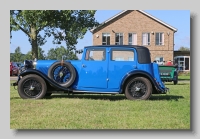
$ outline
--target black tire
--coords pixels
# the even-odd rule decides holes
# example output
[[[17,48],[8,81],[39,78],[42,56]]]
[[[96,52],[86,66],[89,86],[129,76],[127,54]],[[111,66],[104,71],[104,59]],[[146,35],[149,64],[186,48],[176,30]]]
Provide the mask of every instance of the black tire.
[[[64,62],[62,67],[61,65],[61,62],[59,61],[51,65],[51,66],[48,71],[48,77],[59,84],[60,85],[64,87],[70,87],[73,83],[76,77],[76,72],[73,66],[74,65],[72,65],[68,62]]]
[[[178,85],[178,73],[176,72],[174,72],[174,78],[175,78],[173,82],[175,86],[177,83]]]
[[[45,97],[48,97],[52,95],[52,93],[47,93],[46,92]]]
[[[132,100],[145,100],[149,99],[150,95],[151,97],[152,91],[152,85],[151,83],[147,78],[143,77],[134,77],[136,78],[132,78],[129,80],[128,81],[125,88],[125,95],[127,99]]]
[[[45,95],[47,90],[46,83],[40,76],[34,74],[30,74],[25,76],[19,81],[18,88],[18,92],[20,97],[24,99],[40,99],[44,98]]]

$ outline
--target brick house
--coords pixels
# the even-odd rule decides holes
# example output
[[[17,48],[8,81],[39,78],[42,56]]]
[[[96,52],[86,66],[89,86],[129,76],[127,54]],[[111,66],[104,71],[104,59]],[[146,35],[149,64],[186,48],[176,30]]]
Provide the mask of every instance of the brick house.
[[[125,10],[108,19],[98,26],[90,30],[92,32],[93,36],[93,45],[130,45],[128,44],[135,45],[140,45],[148,47],[150,51],[151,55],[151,59],[152,61],[157,60],[161,62],[164,61],[173,60],[174,56],[174,34],[177,30],[177,29],[162,21],[145,12],[141,10]]]

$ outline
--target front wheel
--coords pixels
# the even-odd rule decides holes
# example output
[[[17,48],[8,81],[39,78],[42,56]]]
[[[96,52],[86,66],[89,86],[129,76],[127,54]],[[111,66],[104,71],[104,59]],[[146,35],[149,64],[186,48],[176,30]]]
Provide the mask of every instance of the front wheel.
[[[18,92],[20,97],[24,99],[42,99],[46,94],[47,89],[45,81],[39,76],[34,74],[30,74],[25,76],[19,81],[18,88]]]
[[[136,78],[132,78],[129,80],[128,81],[125,88],[125,95],[127,99],[132,100],[146,100],[151,96],[152,92],[152,85],[151,83],[147,78],[143,77],[134,77]]]

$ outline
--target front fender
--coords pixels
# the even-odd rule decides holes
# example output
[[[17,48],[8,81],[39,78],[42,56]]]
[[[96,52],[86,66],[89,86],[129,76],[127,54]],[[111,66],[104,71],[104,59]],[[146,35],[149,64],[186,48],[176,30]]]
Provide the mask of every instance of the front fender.
[[[147,72],[138,70],[134,70],[136,71],[132,71],[126,74],[123,78],[121,84],[121,88],[122,88],[124,87],[127,80],[134,76],[139,76],[143,77],[141,76],[148,78],[152,84],[156,89],[157,91],[165,93],[167,89],[168,88],[162,87],[161,86],[161,82],[160,84],[157,80],[156,82],[156,78],[153,78],[153,76]]]
[[[22,79],[24,75],[25,76],[29,74],[35,74],[41,77],[47,82],[54,87],[54,88],[63,90],[64,91],[72,91],[72,89],[68,88],[66,88],[58,84],[52,80],[45,74],[40,71],[39,71],[35,69],[26,69],[28,70],[24,70],[23,72],[19,74],[17,84],[20,80],[22,75]]]

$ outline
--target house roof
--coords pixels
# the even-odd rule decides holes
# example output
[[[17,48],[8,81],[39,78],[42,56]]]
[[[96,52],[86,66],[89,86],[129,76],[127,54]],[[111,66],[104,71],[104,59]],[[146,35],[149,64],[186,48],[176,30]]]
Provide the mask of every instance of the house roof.
[[[153,19],[162,24],[168,27],[176,32],[177,30],[177,29],[166,23],[151,15],[147,13],[142,10],[135,10],[138,11]],[[119,13],[115,15],[103,22],[97,27],[94,27],[93,29],[89,30],[93,33],[95,30],[103,25],[104,25],[110,21],[121,15],[126,12],[130,10],[124,10]]]

